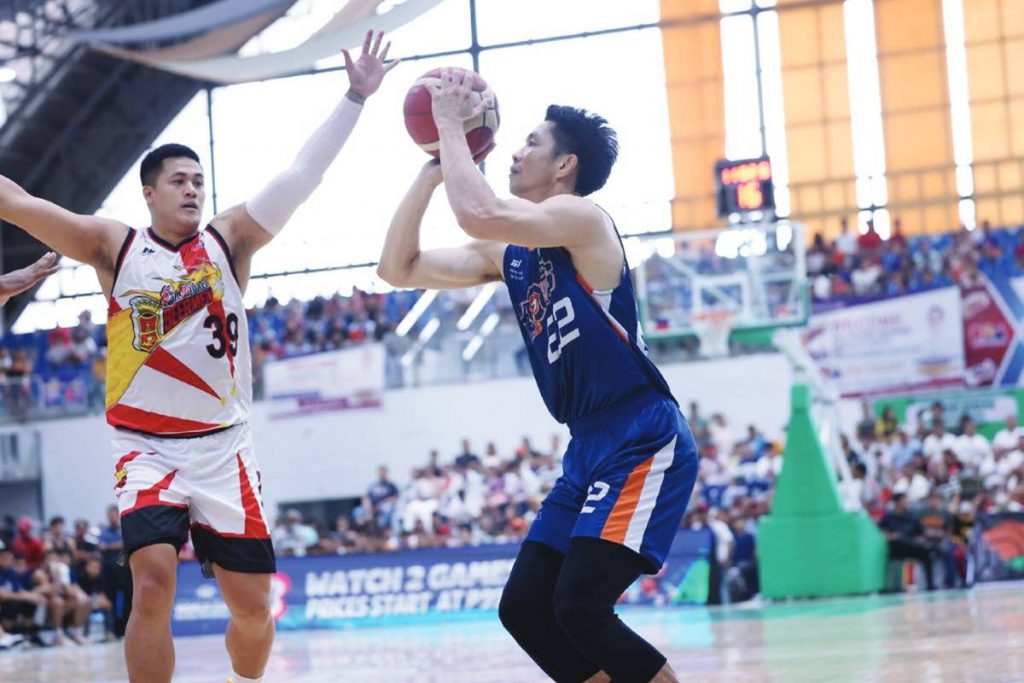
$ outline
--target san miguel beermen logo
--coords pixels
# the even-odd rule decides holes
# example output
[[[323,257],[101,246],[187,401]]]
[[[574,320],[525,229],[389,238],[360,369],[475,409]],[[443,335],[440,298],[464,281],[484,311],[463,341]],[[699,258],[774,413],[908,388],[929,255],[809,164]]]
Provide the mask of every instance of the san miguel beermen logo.
[[[544,323],[556,283],[552,263],[544,259],[538,259],[539,275],[537,280],[528,287],[526,300],[520,303],[520,313],[524,326],[529,328],[532,339],[536,339],[544,330]]]
[[[134,332],[133,346],[136,350],[148,353],[173,329],[192,315],[223,297],[224,287],[221,270],[217,265],[207,261],[188,268],[175,266],[184,273],[178,279],[158,278],[166,284],[158,291],[130,290],[123,295],[131,297],[129,301]]]

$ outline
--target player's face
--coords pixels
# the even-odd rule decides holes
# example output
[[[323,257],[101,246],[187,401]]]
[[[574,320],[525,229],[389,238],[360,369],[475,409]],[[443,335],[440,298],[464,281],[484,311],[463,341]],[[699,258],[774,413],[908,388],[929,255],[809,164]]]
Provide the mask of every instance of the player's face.
[[[551,122],[544,122],[529,134],[523,147],[514,153],[509,173],[510,191],[515,196],[537,200],[546,198],[547,190],[553,187],[558,177],[558,171],[564,155],[553,155],[555,142],[551,132]]]
[[[144,195],[149,206],[154,222],[171,231],[189,234],[198,228],[205,200],[205,187],[202,167],[194,160],[187,158],[170,158],[163,161],[163,166],[154,186],[144,186]]]

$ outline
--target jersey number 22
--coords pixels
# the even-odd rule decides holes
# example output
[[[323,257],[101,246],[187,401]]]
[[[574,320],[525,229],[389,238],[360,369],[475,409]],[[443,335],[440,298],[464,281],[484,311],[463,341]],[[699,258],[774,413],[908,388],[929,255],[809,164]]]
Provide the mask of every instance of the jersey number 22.
[[[568,296],[555,302],[547,319],[548,341],[547,354],[549,363],[553,363],[559,359],[563,348],[574,340],[578,338],[580,333],[578,329],[568,329],[575,319],[572,301]]]

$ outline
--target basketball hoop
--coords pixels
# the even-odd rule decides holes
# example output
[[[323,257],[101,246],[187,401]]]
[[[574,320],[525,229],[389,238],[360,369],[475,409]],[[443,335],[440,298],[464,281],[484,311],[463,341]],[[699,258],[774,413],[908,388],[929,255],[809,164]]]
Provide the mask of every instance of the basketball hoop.
[[[690,320],[692,329],[699,339],[701,356],[712,358],[725,357],[729,355],[729,338],[735,319],[735,312],[727,309],[709,309],[691,313]]]

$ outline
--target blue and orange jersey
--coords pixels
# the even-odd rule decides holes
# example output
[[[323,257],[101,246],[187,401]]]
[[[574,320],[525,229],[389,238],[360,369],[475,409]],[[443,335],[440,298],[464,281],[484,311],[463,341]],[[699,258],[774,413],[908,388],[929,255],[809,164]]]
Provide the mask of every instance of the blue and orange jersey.
[[[667,383],[648,355],[640,324],[635,293],[625,258],[618,286],[610,290],[595,290],[575,268],[568,250],[561,248],[531,248],[509,244],[504,255],[503,272],[538,387],[550,412],[559,422],[569,423],[594,412],[614,405],[643,390],[654,390],[675,401]]]

